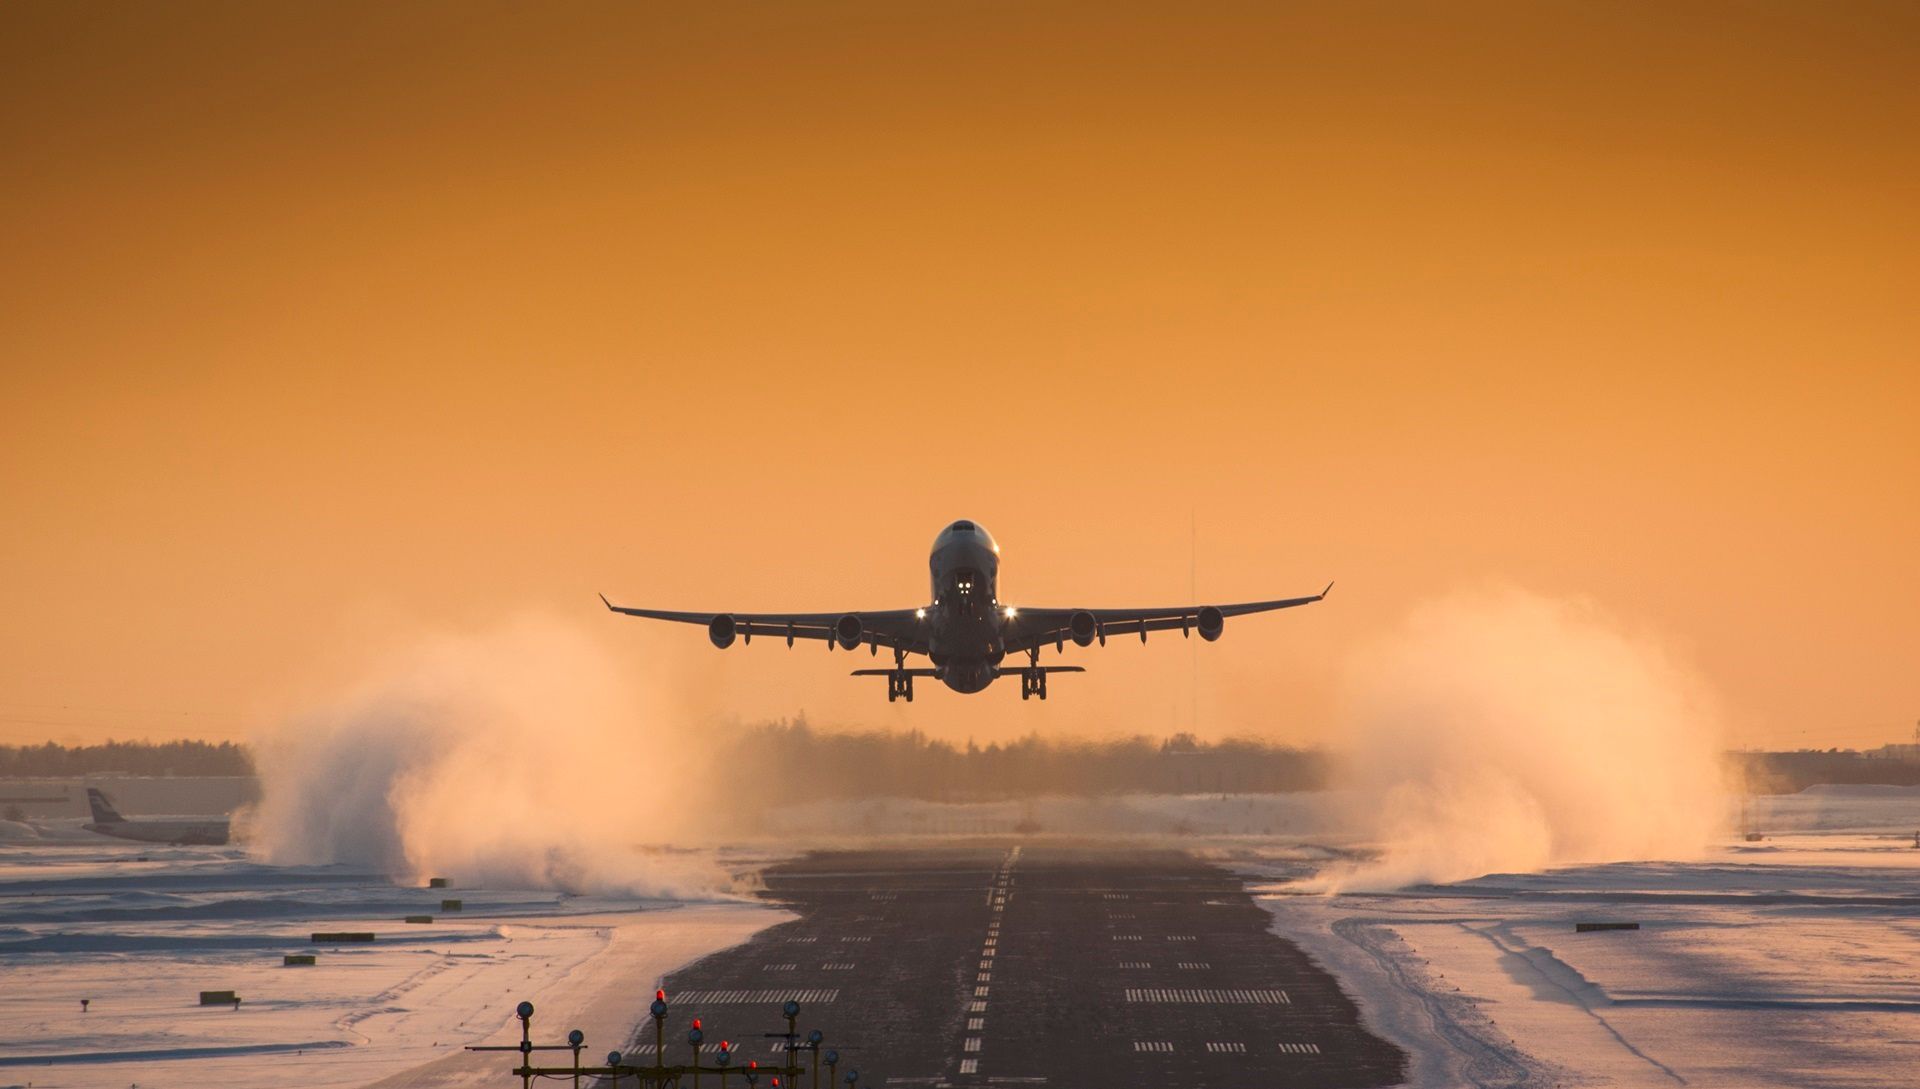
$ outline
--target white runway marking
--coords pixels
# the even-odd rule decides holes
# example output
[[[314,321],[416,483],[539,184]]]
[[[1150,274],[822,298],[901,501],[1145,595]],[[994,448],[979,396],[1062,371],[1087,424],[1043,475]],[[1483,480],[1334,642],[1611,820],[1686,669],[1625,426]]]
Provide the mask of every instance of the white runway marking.
[[[735,989],[731,990],[711,989],[690,990],[671,996],[674,1003],[701,1004],[739,1004],[760,1003],[779,1004],[790,1000],[805,1003],[829,1003],[837,1000],[839,988],[825,989]]]
[[[1209,962],[1179,962],[1178,968],[1184,970],[1201,970],[1210,968]]]
[[[1196,936],[1192,935],[1169,935],[1166,940],[1177,942],[1192,942],[1197,940]]]
[[[1247,1052],[1245,1044],[1240,1042],[1208,1042],[1205,1049],[1211,1053],[1226,1053],[1239,1054]]]
[[[822,969],[831,971],[840,970],[851,970],[855,968],[854,962],[830,962],[822,965]]]
[[[977,998],[983,998],[988,997],[989,988],[986,986],[977,986],[974,990],[974,996]]]
[[[1174,1050],[1172,1043],[1164,1041],[1135,1041],[1133,1046],[1136,1052],[1150,1052],[1169,1053]]]
[[[1313,1043],[1302,1043],[1282,1042],[1279,1046],[1281,1051],[1292,1054],[1321,1054],[1319,1046]]]
[[[1142,936],[1135,934],[1123,935],[1117,934],[1112,936],[1112,940],[1117,941],[1125,941],[1136,942],[1142,940]]]
[[[983,1013],[986,1009],[986,1001],[972,1001],[969,1006],[970,1012]]]
[[[805,944],[817,942],[817,937],[811,936],[806,937],[796,937],[784,939],[786,942],[792,944]]]
[[[841,938],[841,942],[860,943],[871,942],[871,936],[851,936]]]
[[[1124,991],[1126,1002],[1153,1003],[1256,1004],[1291,1004],[1285,990],[1271,989],[1184,989],[1162,988],[1129,988]]]
[[[967,1037],[964,1043],[964,1050],[968,1052],[980,1052],[982,1049],[982,1038],[978,1037]]]
[[[1151,962],[1123,962],[1118,966],[1122,969],[1151,969]]]
[[[984,1027],[984,1018],[970,1018],[967,1024],[968,1031],[982,1031]]]
[[[979,972],[976,977],[976,982],[983,983],[991,982],[991,973],[987,972]]]
[[[965,1074],[977,1073],[978,1063],[978,1059],[962,1059],[960,1066],[960,1073]]]
[[[788,963],[784,964],[769,964],[763,966],[763,971],[790,971],[797,970],[798,965],[794,963]]]

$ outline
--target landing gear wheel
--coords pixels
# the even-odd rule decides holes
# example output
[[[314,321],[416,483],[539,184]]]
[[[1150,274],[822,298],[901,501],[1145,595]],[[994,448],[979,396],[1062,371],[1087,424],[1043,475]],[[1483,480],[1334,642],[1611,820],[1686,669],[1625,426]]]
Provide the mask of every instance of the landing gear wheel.
[[[1044,701],[1047,697],[1046,673],[1037,669],[1022,670],[1021,679],[1021,698],[1025,700],[1035,696]]]
[[[904,698],[907,702],[912,702],[913,696],[912,674],[902,670],[896,670],[888,674],[888,696],[889,702]]]

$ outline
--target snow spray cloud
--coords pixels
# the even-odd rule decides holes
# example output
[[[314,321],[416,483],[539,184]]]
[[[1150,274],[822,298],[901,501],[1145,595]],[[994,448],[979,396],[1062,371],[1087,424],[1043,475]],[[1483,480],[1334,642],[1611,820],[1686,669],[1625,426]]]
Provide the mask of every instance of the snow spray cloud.
[[[1382,845],[1378,859],[1322,876],[1315,884],[1328,891],[1380,890],[1572,863],[1697,857],[1716,830],[1723,814],[1718,732],[1702,690],[1651,641],[1625,633],[1587,604],[1547,599],[1511,587],[1453,594],[1417,608],[1397,633],[1357,655],[1347,674],[1352,751],[1346,775],[1360,822]]]
[[[553,620],[525,617],[479,634],[432,636],[384,657],[383,667],[341,699],[292,720],[255,742],[263,798],[247,818],[253,854],[279,864],[341,863],[369,867],[406,881],[437,874],[492,887],[558,888],[569,892],[708,897],[724,891],[725,879],[706,857],[659,847],[684,831],[669,791],[692,774],[663,714],[650,711],[622,667],[578,628]]]

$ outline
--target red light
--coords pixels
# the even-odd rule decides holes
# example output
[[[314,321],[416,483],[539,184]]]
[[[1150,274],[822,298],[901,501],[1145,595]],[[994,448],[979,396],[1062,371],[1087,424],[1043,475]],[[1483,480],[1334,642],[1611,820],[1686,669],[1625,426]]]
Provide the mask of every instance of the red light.
[[[730,1050],[730,1042],[723,1040],[720,1045],[721,1049],[726,1050]]]
[[[664,1001],[665,999],[665,994],[664,989],[656,989],[656,999]]]
[[[749,1069],[757,1069],[757,1061],[749,1061]]]
[[[699,1018],[695,1018],[692,1022],[692,1028],[699,1029],[702,1027],[701,1021]]]

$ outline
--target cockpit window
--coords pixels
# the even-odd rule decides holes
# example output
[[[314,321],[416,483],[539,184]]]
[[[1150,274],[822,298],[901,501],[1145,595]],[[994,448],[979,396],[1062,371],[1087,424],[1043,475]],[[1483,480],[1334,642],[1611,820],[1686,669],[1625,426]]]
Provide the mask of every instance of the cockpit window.
[[[954,532],[975,532],[975,525],[970,521],[963,520],[954,522],[950,528]]]

